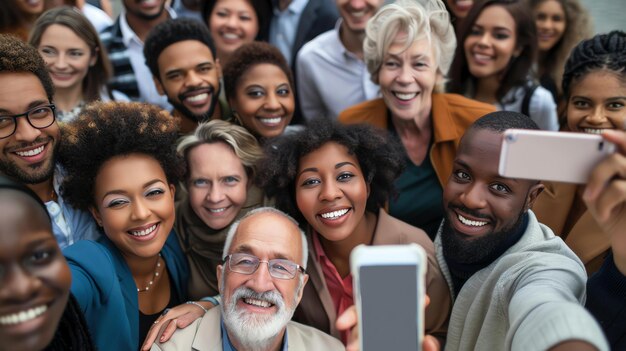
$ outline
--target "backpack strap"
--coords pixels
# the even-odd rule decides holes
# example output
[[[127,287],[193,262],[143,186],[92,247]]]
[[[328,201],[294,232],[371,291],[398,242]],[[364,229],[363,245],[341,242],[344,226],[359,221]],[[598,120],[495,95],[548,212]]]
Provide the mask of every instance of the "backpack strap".
[[[538,87],[539,85],[533,82],[531,86],[527,87],[525,90],[526,90],[524,98],[522,102],[521,111],[521,113],[525,115],[530,117],[529,112],[529,108],[530,100],[535,91]]]

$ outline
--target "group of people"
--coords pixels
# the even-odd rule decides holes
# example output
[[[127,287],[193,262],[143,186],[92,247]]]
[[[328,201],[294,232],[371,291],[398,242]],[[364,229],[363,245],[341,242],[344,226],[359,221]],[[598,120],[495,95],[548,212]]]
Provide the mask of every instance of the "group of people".
[[[626,348],[625,302],[626,262],[626,195],[626,32],[615,31],[591,37],[588,18],[577,0],[400,0],[387,4],[382,0],[311,0],[122,1],[125,9],[112,21],[108,1],[8,0],[0,4],[0,44],[0,322],[1,350],[288,350],[355,350],[360,345],[349,255],[357,245],[419,244],[427,254],[424,350],[617,350]],[[599,134],[619,150],[596,167],[587,185],[504,178],[497,173],[503,131],[511,128]]]

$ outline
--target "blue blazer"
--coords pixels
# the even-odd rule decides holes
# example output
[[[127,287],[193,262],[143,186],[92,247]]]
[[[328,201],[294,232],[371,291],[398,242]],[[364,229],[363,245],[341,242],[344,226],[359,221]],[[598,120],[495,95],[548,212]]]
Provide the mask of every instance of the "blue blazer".
[[[71,269],[72,279],[71,291],[79,304],[85,317],[95,344],[99,350],[137,350],[140,344],[139,337],[139,313],[137,288],[127,265],[120,252],[106,236],[102,235],[98,241],[82,240],[66,248],[63,252]],[[173,230],[169,235],[161,252],[167,267],[173,287],[181,298],[186,298],[186,291],[189,272],[187,262],[179,245],[176,234]]]

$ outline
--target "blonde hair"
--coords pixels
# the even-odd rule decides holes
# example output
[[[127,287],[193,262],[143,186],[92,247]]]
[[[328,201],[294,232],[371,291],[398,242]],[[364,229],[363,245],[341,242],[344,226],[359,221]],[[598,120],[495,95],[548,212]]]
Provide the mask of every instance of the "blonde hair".
[[[426,37],[433,47],[437,64],[437,71],[442,77],[446,76],[451,65],[456,47],[456,38],[454,30],[451,24],[449,14],[441,0],[399,0],[395,3],[386,5],[373,17],[369,21],[366,28],[366,37],[364,41],[364,60],[374,83],[378,83],[378,75],[384,58],[399,33],[406,33],[403,51],[407,49],[416,41]],[[441,80],[435,87],[435,91],[442,92],[445,81]]]
[[[230,146],[235,154],[241,161],[249,177],[253,177],[256,172],[256,163],[263,155],[262,150],[258,143],[257,139],[244,128],[221,120],[211,120],[211,121],[200,123],[192,134],[182,137],[179,141],[177,148],[178,154],[183,157],[186,164],[188,154],[191,149],[202,144],[222,142]],[[189,172],[187,163],[185,178],[186,180]]]

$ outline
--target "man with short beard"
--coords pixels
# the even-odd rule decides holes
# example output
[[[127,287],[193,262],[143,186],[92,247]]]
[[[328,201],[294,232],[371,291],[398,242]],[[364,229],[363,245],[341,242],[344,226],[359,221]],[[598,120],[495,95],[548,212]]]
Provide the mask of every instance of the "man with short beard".
[[[251,211],[232,225],[228,232],[223,253],[224,264],[218,267],[217,272],[222,303],[221,307],[212,309],[185,329],[178,329],[167,343],[154,343],[151,350],[191,350],[204,351],[237,350],[241,351],[300,350],[345,350],[340,341],[316,329],[290,321],[293,314],[302,296],[303,288],[309,278],[305,271],[307,259],[307,242],[296,221],[282,212],[273,208],[263,207]]]
[[[0,34],[0,110],[0,173],[26,185],[37,194],[45,204],[52,221],[53,232],[61,249],[81,239],[95,239],[99,236],[94,220],[90,214],[77,210],[66,204],[60,191],[62,170],[55,168],[59,145],[61,141],[61,131],[56,121],[53,101],[54,87],[44,63],[37,50],[14,37]]]
[[[497,173],[503,131],[510,128],[539,129],[529,117],[518,113],[501,111],[489,114],[476,121],[467,131],[461,140],[450,179],[444,189],[444,204],[446,215],[435,242],[439,264],[449,284],[454,301],[445,350],[607,350],[608,346],[597,324],[584,308],[586,275],[584,267],[575,254],[547,227],[539,223],[530,209],[544,186],[537,181],[505,178]]]
[[[106,28],[99,34],[113,67],[113,77],[110,82],[110,88],[125,93],[131,100],[156,104],[166,109],[171,108],[167,100],[158,93],[152,81],[150,72],[145,63],[143,52],[144,43],[148,34],[152,28],[170,18],[176,18],[176,12],[166,5],[166,0],[121,0],[124,8],[112,26]]]
[[[197,126],[201,122],[216,118],[223,118],[222,113],[229,108],[219,100],[221,71],[219,63],[215,58],[216,50],[209,31],[203,23],[190,19],[181,18],[164,22],[155,27],[147,37],[144,48],[144,55],[146,59],[146,65],[150,68],[155,86],[160,94],[166,96],[169,103],[174,106],[173,115],[180,120],[180,134],[187,134],[193,131]]]

